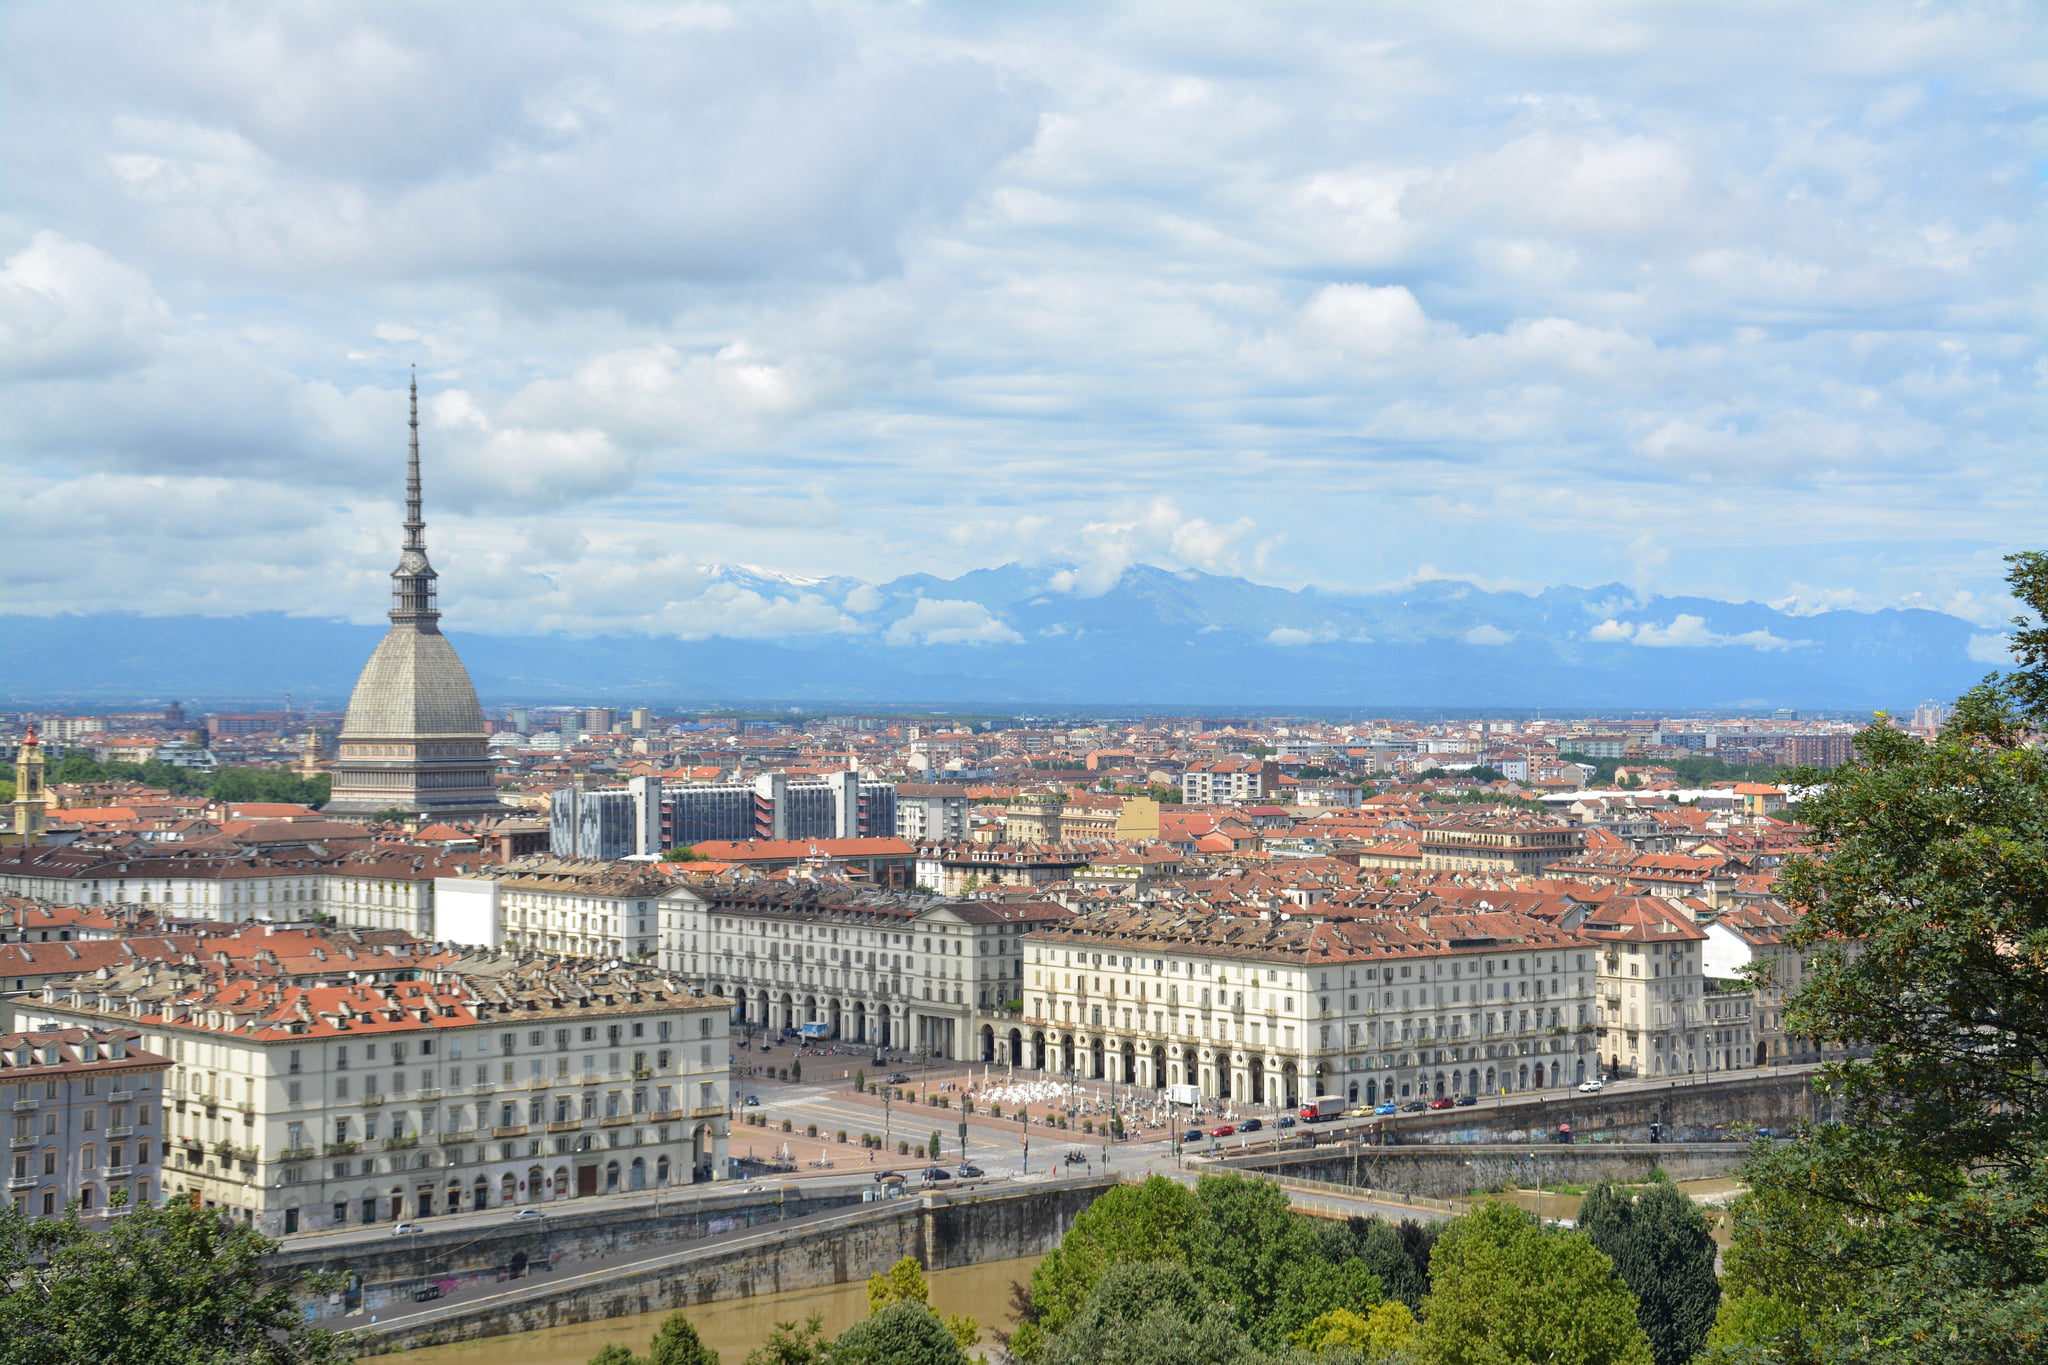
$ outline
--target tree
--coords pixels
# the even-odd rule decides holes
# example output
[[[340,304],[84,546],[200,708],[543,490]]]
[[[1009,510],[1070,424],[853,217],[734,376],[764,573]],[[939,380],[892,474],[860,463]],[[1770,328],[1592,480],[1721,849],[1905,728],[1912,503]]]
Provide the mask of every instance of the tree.
[[[1435,1224],[1425,1225],[1408,1218],[1396,1225],[1376,1217],[1347,1219],[1344,1223],[1321,1222],[1316,1230],[1324,1258],[1337,1261],[1355,1255],[1379,1281],[1386,1295],[1405,1304],[1412,1311],[1418,1310],[1429,1287],[1430,1256],[1436,1237]]]
[[[1059,1245],[1035,1267],[1022,1324],[1010,1343],[1010,1351],[1020,1359],[1030,1360],[1046,1339],[1059,1333],[1082,1310],[1104,1273],[1120,1262],[1146,1260],[1188,1265],[1192,1258],[1192,1242],[1204,1213],[1193,1191],[1163,1176],[1150,1176],[1142,1184],[1120,1185],[1102,1195],[1080,1214]]]
[[[1227,1307],[1212,1300],[1188,1266],[1172,1262],[1126,1261],[1111,1268],[1101,1278],[1079,1313],[1044,1350],[1044,1365],[1240,1365],[1259,1359],[1249,1337],[1236,1325]]]
[[[665,1318],[652,1341],[647,1359],[649,1365],[719,1365],[718,1353],[703,1344],[699,1335],[682,1312],[673,1312]]]
[[[249,1226],[183,1201],[164,1206],[139,1205],[97,1229],[81,1225],[74,1209],[61,1218],[31,1221],[10,1204],[0,1205],[0,1361],[8,1365],[69,1365],[82,1360],[111,1365],[339,1365],[354,1356],[346,1337],[306,1323],[294,1295],[295,1283],[266,1272],[261,1261],[276,1245]],[[325,1279],[307,1280],[306,1288],[326,1288]]]
[[[1313,1318],[1333,1308],[1369,1306],[1384,1297],[1378,1281],[1356,1258],[1334,1263],[1323,1256],[1310,1221],[1292,1211],[1286,1193],[1269,1182],[1206,1174],[1197,1181],[1196,1194],[1205,1216],[1194,1244],[1196,1274],[1215,1301],[1231,1306],[1236,1324],[1261,1346],[1275,1347]]]
[[[869,1312],[876,1312],[893,1302],[904,1301],[929,1305],[929,1289],[920,1264],[914,1257],[904,1256],[886,1272],[880,1272],[870,1277],[866,1288]]]
[[[706,855],[699,853],[693,846],[677,846],[664,850],[660,856],[660,861],[667,863],[689,863],[707,861]]]
[[[1669,1183],[1657,1183],[1637,1192],[1603,1183],[1587,1193],[1577,1219],[1577,1226],[1611,1261],[1638,1301],[1638,1322],[1649,1340],[1658,1365],[1685,1365],[1700,1348],[1716,1314],[1721,1292],[1715,1269],[1716,1251],[1706,1217],[1691,1199]]]
[[[826,1348],[825,1356],[830,1365],[969,1365],[965,1350],[946,1326],[924,1303],[899,1299],[846,1330]]]
[[[640,1358],[635,1355],[631,1348],[619,1343],[608,1343],[599,1349],[588,1361],[588,1365],[641,1365]]]
[[[822,1316],[813,1314],[800,1326],[793,1321],[776,1321],[766,1342],[746,1356],[743,1365],[818,1365],[827,1344],[823,1339]]]
[[[1396,1300],[1374,1305],[1362,1314],[1343,1307],[1321,1315],[1291,1336],[1292,1346],[1312,1354],[1355,1353],[1369,1362],[1408,1360],[1414,1357],[1420,1348],[1420,1333],[1416,1319],[1407,1305]]]
[[[2048,1202],[2048,754],[2035,741],[2048,727],[2048,555],[2011,555],[2011,590],[2032,614],[2014,619],[2015,672],[1991,676],[1959,700],[1948,726],[1925,742],[1880,720],[1857,736],[1857,761],[1824,774],[1795,774],[1816,786],[1801,803],[1817,854],[1787,863],[1778,890],[1802,915],[1787,943],[1807,957],[1806,981],[1787,1006],[1787,1030],[1856,1053],[1826,1071],[1838,1122],[1752,1155],[1728,1261],[1727,1304],[1713,1334],[1713,1359],[1805,1360],[1844,1349],[1867,1361],[2034,1359],[2048,1342],[2048,1249],[2039,1212]]]
[[[887,1271],[870,1277],[866,1288],[870,1312],[877,1312],[894,1302],[905,1301],[929,1306],[929,1288],[920,1265],[914,1257],[907,1256],[902,1258]],[[970,1315],[948,1314],[941,1317],[942,1323],[964,1350],[977,1344],[981,1336],[979,1321]]]
[[[1424,1304],[1420,1354],[1427,1365],[1488,1365],[1525,1361],[1567,1365],[1653,1365],[1649,1343],[1636,1321],[1636,1301],[1614,1271],[1612,1262],[1582,1235],[1538,1227],[1529,1214],[1490,1200],[1479,1209],[1447,1224],[1432,1253],[1430,1292]]]

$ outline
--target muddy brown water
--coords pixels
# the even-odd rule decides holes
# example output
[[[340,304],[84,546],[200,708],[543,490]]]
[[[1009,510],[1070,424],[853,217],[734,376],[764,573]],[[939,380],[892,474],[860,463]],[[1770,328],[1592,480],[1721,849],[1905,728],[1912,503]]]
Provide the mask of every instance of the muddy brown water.
[[[1731,1238],[1732,1221],[1725,1205],[1744,1189],[1741,1183],[1732,1179],[1716,1178],[1676,1182],[1677,1187],[1700,1204],[1707,1215],[1714,1240],[1725,1250]],[[1518,1188],[1505,1191],[1496,1197],[1534,1212],[1539,1210],[1545,1219],[1576,1220],[1583,1196],[1545,1191]],[[1477,1203],[1486,1196],[1474,1196],[1472,1202]]]
[[[643,1354],[667,1312],[663,1311],[425,1348],[371,1359],[406,1365],[583,1365],[605,1344],[618,1341]],[[726,1365],[735,1365],[764,1341],[778,1321],[799,1321],[812,1314],[821,1315],[826,1336],[836,1335],[867,1315],[865,1280],[848,1284],[712,1303],[689,1310],[689,1319],[706,1345],[718,1351]],[[1041,1257],[1026,1257],[934,1272],[928,1275],[933,1308],[942,1313],[968,1313],[980,1320],[985,1337],[991,1327],[1009,1330],[1010,1284],[1027,1281]]]

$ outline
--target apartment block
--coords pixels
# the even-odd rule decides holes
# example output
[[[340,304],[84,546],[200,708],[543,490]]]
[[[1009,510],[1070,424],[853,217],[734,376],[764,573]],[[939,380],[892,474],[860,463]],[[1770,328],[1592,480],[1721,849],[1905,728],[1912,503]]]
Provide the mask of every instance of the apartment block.
[[[162,1195],[156,1156],[162,1131],[164,1079],[170,1060],[140,1047],[136,1030],[115,1027],[46,1029],[0,1035],[0,1097],[9,1104],[8,1194],[17,1211],[31,1218],[56,1217],[74,1203],[85,1219],[103,1217],[123,1206],[146,1204]]]

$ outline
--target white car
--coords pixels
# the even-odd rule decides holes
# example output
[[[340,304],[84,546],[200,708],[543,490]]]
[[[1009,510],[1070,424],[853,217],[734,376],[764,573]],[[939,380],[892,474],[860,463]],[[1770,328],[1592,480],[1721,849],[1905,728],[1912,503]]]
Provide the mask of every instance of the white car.
[[[407,1222],[400,1222],[392,1227],[391,1236],[402,1236],[414,1234],[422,1231],[418,1224]]]
[[[1580,1093],[1600,1093],[1603,1088],[1603,1083],[1598,1077],[1582,1081],[1577,1088]]]

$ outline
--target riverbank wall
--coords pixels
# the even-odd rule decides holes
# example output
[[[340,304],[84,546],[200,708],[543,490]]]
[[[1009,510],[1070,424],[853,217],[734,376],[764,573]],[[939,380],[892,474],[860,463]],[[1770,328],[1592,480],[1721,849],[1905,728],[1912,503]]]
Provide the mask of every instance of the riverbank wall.
[[[816,1218],[798,1228],[774,1227],[619,1269],[524,1282],[489,1297],[411,1316],[390,1326],[356,1328],[357,1349],[364,1357],[425,1346],[864,1280],[910,1255],[929,1271],[1042,1254],[1055,1247],[1078,1215],[1118,1180],[1104,1176],[998,1190],[935,1194],[877,1201]]]

